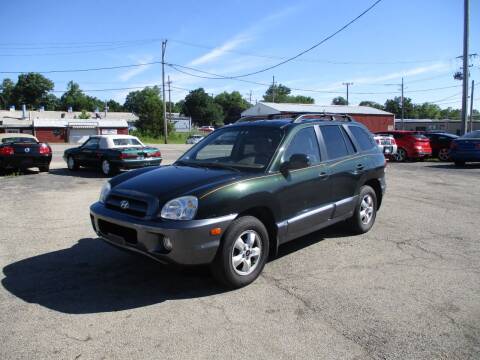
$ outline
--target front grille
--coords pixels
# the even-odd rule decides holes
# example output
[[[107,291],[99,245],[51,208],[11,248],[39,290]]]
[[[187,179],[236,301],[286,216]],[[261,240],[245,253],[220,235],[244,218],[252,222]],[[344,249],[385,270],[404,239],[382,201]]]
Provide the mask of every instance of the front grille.
[[[135,198],[127,197],[122,195],[112,194],[108,196],[106,203],[106,207],[110,209],[115,210],[120,212],[138,217],[142,217],[146,216],[148,209],[148,204],[146,201]],[[128,207],[122,207],[122,202],[126,201],[128,202]]]
[[[133,244],[137,244],[137,230],[133,229],[119,225],[100,219],[98,219],[98,223],[99,227],[101,233],[107,235],[111,234],[123,238],[127,242]]]

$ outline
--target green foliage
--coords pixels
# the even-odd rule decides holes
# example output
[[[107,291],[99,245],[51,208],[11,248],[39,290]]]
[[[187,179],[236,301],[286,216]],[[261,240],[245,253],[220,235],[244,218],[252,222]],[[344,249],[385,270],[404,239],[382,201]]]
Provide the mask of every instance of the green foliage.
[[[314,99],[310,97],[300,95],[296,96],[290,95],[291,89],[281,84],[276,85],[271,85],[267,90],[263,96],[263,100],[267,102],[286,103],[295,103],[312,104],[314,103]]]
[[[160,89],[156,86],[152,87],[147,87],[141,90],[131,92],[127,95],[124,107],[125,109],[134,113],[139,117],[139,119],[136,124],[141,133],[156,137],[158,137],[164,133],[163,128],[163,103],[160,97]]]
[[[164,143],[164,136],[153,136],[147,133],[138,130],[136,131],[131,131],[130,134],[139,138],[143,143],[150,144],[160,144]],[[188,137],[191,133],[184,133],[169,131],[168,138],[168,144],[185,144]]]
[[[13,96],[13,91],[15,86],[14,82],[10,79],[8,78],[4,78],[0,86],[0,101],[2,101],[1,106],[2,109],[8,109],[10,105],[14,105]]]
[[[67,91],[61,96],[60,101],[60,107],[64,110],[68,109],[68,107],[72,107],[72,111],[80,111],[84,110],[91,111],[99,110],[104,108],[104,102],[97,98],[86,95],[84,93],[80,88],[79,84],[71,81],[67,85]]]
[[[242,98],[241,94],[237,90],[230,93],[224,92],[216,96],[214,100],[217,104],[221,106],[224,115],[223,120],[224,124],[233,123],[241,117],[241,112],[245,110],[251,106],[247,101]]]
[[[393,99],[388,99],[385,103],[385,111],[389,112],[394,113],[396,118],[401,118],[401,97],[396,97]],[[417,118],[417,113],[415,107],[410,98],[404,97],[404,118]]]
[[[88,119],[90,118],[90,114],[88,113],[84,110],[82,110],[80,115],[77,117],[80,119]]]
[[[123,112],[124,110],[124,106],[114,100],[108,100],[107,103],[108,111],[113,112]]]
[[[11,101],[17,106],[20,106],[25,103],[29,108],[38,108],[47,99],[47,95],[54,87],[54,83],[39,73],[28,73],[26,74],[22,74],[18,76],[18,80],[13,89]]]
[[[384,110],[384,106],[383,105],[373,101],[362,101],[358,104],[361,106],[366,106],[374,108],[381,110]]]
[[[332,105],[347,105],[347,101],[344,97],[340,96],[333,98],[332,101]]]
[[[432,103],[426,102],[420,105],[414,105],[414,106],[416,113],[417,118],[422,119],[439,119],[441,116],[441,108],[437,105]]]
[[[213,125],[221,125],[223,122],[223,111],[221,106],[216,103],[212,97],[205,92],[202,87],[192,91],[186,96],[181,113],[191,117],[193,122],[198,126]]]

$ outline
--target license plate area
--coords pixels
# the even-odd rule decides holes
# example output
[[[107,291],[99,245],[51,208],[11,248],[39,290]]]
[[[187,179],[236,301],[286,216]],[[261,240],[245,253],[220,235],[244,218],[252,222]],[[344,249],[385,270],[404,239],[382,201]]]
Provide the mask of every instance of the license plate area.
[[[98,224],[100,232],[106,235],[113,235],[114,238],[119,238],[123,239],[127,243],[131,244],[135,244],[138,242],[137,235],[137,231],[134,229],[126,227],[116,224],[100,219],[98,219]]]

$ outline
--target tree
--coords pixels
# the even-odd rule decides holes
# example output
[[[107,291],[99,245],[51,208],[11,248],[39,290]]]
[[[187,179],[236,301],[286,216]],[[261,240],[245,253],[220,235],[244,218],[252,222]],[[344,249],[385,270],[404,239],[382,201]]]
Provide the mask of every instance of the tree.
[[[376,102],[372,101],[361,101],[359,104],[359,106],[366,106],[374,108],[381,110],[384,110],[384,106]]]
[[[10,105],[14,105],[13,94],[14,89],[15,85],[13,81],[9,78],[5,78],[0,85],[0,100],[2,101],[0,109],[1,108],[3,108],[8,109]]]
[[[347,101],[344,97],[340,96],[336,97],[332,100],[332,105],[347,105]]]
[[[193,122],[199,126],[212,125],[219,125],[223,123],[223,112],[221,106],[214,102],[213,98],[205,92],[203,88],[199,88],[192,91],[186,96],[183,106],[182,113],[191,117]]]
[[[43,107],[44,105],[45,110],[52,111],[61,109],[61,103],[59,98],[53,94],[48,94],[42,102]]]
[[[385,104],[384,109],[389,112],[394,113],[396,118],[401,118],[401,97],[395,97],[394,99],[390,99],[386,100]],[[410,98],[404,97],[404,118],[418,118],[417,114]]]
[[[160,97],[160,89],[156,86],[152,87],[147,87],[141,90],[131,92],[127,95],[124,107],[125,109],[134,113],[139,117],[139,119],[136,124],[137,128],[141,131],[150,135],[157,137],[164,134],[163,117],[163,103]]]
[[[104,102],[97,98],[86,95],[80,88],[79,84],[71,81],[67,85],[67,90],[60,99],[61,107],[65,110],[71,107],[73,111],[94,111],[98,108],[99,110],[104,108]]]
[[[314,99],[310,97],[306,96],[298,95],[296,96],[290,95],[291,89],[281,84],[276,85],[271,85],[267,90],[263,96],[263,100],[267,102],[286,103],[297,103],[312,104],[314,103]]]
[[[221,106],[224,115],[223,122],[227,124],[231,123],[237,120],[241,117],[241,112],[245,110],[251,106],[247,101],[242,98],[241,94],[237,90],[230,93],[224,92],[218,95],[214,99],[215,103]]]
[[[421,119],[437,119],[441,117],[441,108],[437,105],[432,103],[426,102],[420,105],[415,105],[416,113],[417,117]]]
[[[25,74],[18,75],[18,80],[13,89],[13,101],[16,105],[20,106],[24,104],[32,108],[38,108],[46,99],[49,92],[53,90],[54,86],[53,82],[42,75],[38,73],[29,73]]]
[[[90,118],[90,114],[88,113],[84,110],[82,110],[81,114],[77,117],[80,119],[88,119]]]
[[[107,101],[107,103],[108,111],[115,112],[120,112],[124,111],[124,107],[119,103],[114,100],[110,99],[112,100]]]

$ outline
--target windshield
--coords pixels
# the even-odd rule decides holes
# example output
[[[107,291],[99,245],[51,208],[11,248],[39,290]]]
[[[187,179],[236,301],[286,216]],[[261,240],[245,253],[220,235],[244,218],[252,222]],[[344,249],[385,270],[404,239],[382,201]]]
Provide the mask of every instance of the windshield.
[[[138,140],[134,138],[117,138],[112,140],[115,146],[142,146],[142,143]]]
[[[37,141],[35,139],[26,137],[11,137],[7,138],[4,138],[2,139],[2,143],[37,143]]]
[[[475,130],[477,131],[473,131],[462,136],[461,138],[472,139],[476,139],[480,138],[480,130]]]
[[[176,164],[183,164],[210,167],[208,166],[222,167],[247,168],[261,170],[266,168],[275,152],[283,136],[283,132],[280,128],[248,126],[250,127],[234,127],[218,130],[207,137],[183,155]]]

